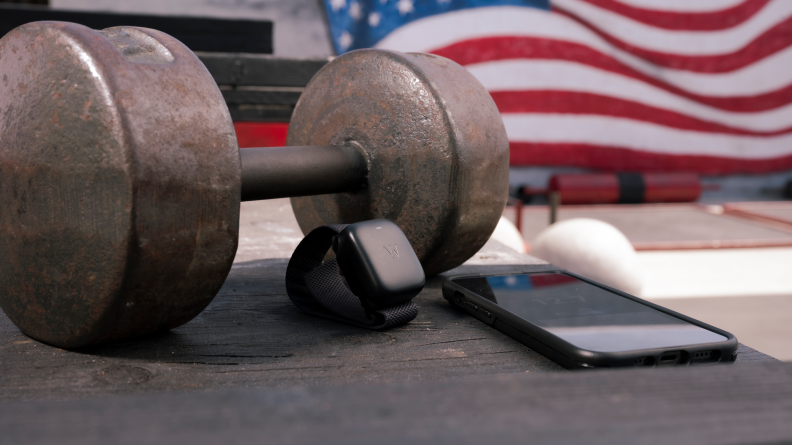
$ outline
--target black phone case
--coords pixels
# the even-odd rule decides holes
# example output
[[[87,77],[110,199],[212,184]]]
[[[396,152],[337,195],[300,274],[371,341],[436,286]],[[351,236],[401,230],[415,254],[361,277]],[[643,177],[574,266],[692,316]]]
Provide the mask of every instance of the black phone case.
[[[735,336],[727,332],[694,319],[551,265],[545,266],[534,266],[520,272],[460,275],[446,278],[443,283],[443,295],[452,305],[465,311],[482,321],[568,369],[611,367],[642,367],[671,366],[706,365],[735,362],[737,355],[738,342]],[[521,274],[544,273],[550,272],[567,274],[588,283],[726,337],[723,342],[699,344],[672,349],[658,348],[612,353],[597,352],[580,349],[552,334],[540,327],[505,310],[489,300],[455,283],[454,279]],[[678,359],[672,363],[667,359],[675,355]]]

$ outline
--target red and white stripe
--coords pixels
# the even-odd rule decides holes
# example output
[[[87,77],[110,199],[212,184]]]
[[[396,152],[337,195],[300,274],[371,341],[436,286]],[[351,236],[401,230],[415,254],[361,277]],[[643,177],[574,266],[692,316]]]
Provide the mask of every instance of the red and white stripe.
[[[572,166],[612,170],[664,171],[685,170],[708,174],[758,173],[792,169],[792,0],[552,0],[553,11],[505,6],[469,9],[425,18],[400,27],[377,44],[378,48],[430,52],[453,59],[470,70],[489,91],[502,113],[511,144],[513,165]]]

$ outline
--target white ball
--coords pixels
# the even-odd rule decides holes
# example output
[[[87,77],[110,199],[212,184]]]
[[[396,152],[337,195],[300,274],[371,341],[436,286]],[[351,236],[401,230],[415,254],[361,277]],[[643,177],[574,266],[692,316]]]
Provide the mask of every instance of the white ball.
[[[513,223],[504,217],[501,217],[491,237],[493,239],[515,250],[520,253],[527,253],[524,239]]]
[[[539,233],[532,246],[531,254],[569,271],[636,296],[640,296],[643,280],[636,252],[626,237],[615,227],[602,221],[588,218],[578,218],[555,223]]]

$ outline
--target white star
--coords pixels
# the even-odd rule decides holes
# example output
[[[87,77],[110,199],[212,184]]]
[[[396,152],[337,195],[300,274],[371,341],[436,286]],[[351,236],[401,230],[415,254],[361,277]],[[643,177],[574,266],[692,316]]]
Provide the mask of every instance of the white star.
[[[353,41],[353,38],[347,31],[343,32],[339,39],[339,44],[343,50],[345,50],[351,45]]]
[[[401,15],[403,15],[414,11],[413,4],[412,0],[399,0],[397,4],[397,8],[399,11]]]
[[[368,22],[371,27],[377,27],[380,22],[381,18],[380,14],[376,12],[374,12],[370,14],[368,18]]]
[[[361,8],[359,3],[355,1],[354,1],[350,4],[349,11],[349,15],[356,21],[360,19],[362,14]]]
[[[389,0],[380,0],[380,4],[386,4],[388,1]]]
[[[330,0],[330,4],[333,11],[336,12],[346,7],[346,0]]]
[[[451,2],[452,0],[437,0],[438,4],[452,3]]]

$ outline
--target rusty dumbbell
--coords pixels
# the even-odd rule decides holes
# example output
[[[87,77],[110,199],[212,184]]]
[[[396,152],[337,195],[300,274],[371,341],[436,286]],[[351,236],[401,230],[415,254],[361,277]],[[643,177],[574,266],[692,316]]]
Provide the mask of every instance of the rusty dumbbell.
[[[34,22],[13,30],[0,41],[0,306],[14,323],[29,336],[60,347],[78,347],[146,334],[187,323],[209,304],[228,275],[237,248],[240,201],[290,196],[300,228],[306,232],[319,225],[382,218],[392,219],[404,230],[429,275],[460,265],[485,243],[501,215],[507,197],[508,142],[497,108],[483,87],[462,66],[438,56],[369,50],[347,53],[327,65],[310,81],[292,116],[286,147],[239,150],[229,112],[213,79],[190,49],[168,35],[150,29],[119,27],[96,31],[73,23]]]

